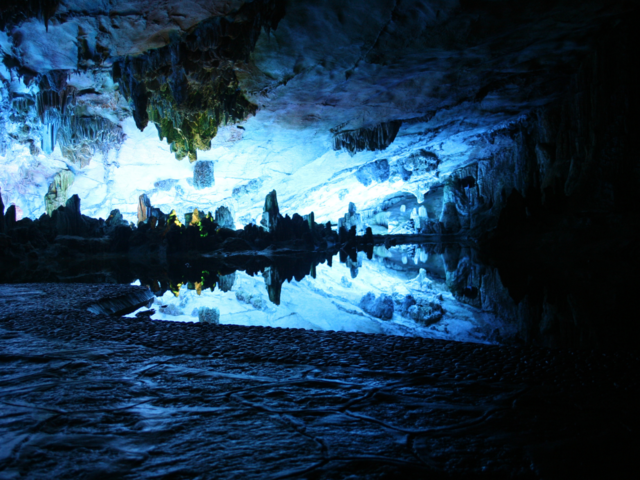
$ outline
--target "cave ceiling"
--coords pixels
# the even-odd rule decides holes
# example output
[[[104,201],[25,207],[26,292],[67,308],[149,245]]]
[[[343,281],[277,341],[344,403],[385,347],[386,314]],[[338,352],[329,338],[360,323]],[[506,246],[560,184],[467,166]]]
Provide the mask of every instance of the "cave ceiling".
[[[411,193],[421,203],[426,192],[441,185],[453,172],[495,154],[512,137],[508,134],[534,111],[557,100],[583,59],[606,30],[614,28],[632,7],[632,2],[591,1],[423,0],[162,0],[49,0],[9,1],[0,13],[0,182],[4,204],[16,203],[23,215],[37,217],[46,210],[44,198],[60,171],[70,171],[74,178],[67,193],[81,196],[84,213],[105,217],[115,207],[133,219],[142,192],[161,209],[228,206],[242,225],[259,217],[266,193],[276,188],[283,213],[316,211],[318,220],[337,220],[353,201],[360,209],[373,208],[385,198]],[[196,160],[214,163],[215,184],[203,189],[192,179]]]

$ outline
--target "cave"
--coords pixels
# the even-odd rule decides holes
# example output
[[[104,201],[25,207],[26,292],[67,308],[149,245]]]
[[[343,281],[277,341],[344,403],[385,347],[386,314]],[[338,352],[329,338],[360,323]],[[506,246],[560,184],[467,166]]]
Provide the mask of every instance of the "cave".
[[[640,145],[633,119],[640,106],[634,71],[640,60],[639,4],[633,0],[172,0],[4,0],[0,12],[0,478],[402,479],[407,478],[631,478],[637,455],[640,320],[637,311],[640,229]]]

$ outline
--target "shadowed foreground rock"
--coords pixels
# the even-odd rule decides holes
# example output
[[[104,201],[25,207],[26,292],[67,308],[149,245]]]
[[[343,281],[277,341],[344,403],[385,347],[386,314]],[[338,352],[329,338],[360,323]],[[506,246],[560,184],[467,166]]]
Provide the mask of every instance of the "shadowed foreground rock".
[[[186,478],[567,478],[571,476],[627,478],[639,451],[635,437],[640,421],[636,408],[638,359],[636,352],[574,351],[476,345],[423,339],[364,334],[164,322],[90,314],[86,308],[105,299],[143,293],[143,287],[39,284],[0,286],[0,385],[0,434],[3,440],[0,465],[3,478],[157,477]]]

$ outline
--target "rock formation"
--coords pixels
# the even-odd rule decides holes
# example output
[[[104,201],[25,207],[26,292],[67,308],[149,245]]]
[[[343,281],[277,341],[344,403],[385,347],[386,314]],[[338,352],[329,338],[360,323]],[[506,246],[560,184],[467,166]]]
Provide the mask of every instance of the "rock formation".
[[[374,181],[381,183],[386,181],[389,179],[390,173],[389,163],[385,158],[362,166],[355,173],[357,180],[365,186],[369,186]]]
[[[269,193],[265,199],[264,207],[262,216],[261,225],[269,232],[274,232],[277,227],[279,214],[279,210],[276,191],[274,190]]]
[[[195,189],[201,189],[210,187],[215,184],[214,175],[214,165],[212,161],[199,161],[195,163],[193,177],[193,181]]]
[[[363,234],[364,228],[361,216],[357,211],[356,205],[352,202],[350,202],[348,211],[343,217],[338,220],[338,229],[344,228],[347,232],[354,227],[357,234]]]
[[[369,314],[377,318],[384,320],[389,320],[393,317],[394,309],[394,303],[390,296],[385,294],[376,297],[373,293],[369,292],[360,300],[360,307]]]
[[[401,126],[401,121],[390,121],[371,127],[367,127],[349,131],[343,131],[335,133],[333,141],[333,146],[334,150],[344,149],[353,154],[366,150],[373,151],[384,150],[393,142]]]
[[[201,307],[198,311],[198,316],[199,322],[204,323],[215,324],[219,324],[220,313],[218,309],[216,308]]]
[[[222,228],[235,229],[235,222],[229,208],[225,206],[221,206],[216,209],[215,214],[215,222]]]
[[[65,205],[68,198],[67,192],[76,177],[69,170],[64,170],[56,174],[52,182],[49,186],[49,190],[45,198],[45,206],[47,215],[51,215],[54,210],[61,206]]]
[[[268,30],[276,27],[283,13],[282,6],[275,0],[257,0],[243,5],[235,12],[205,20],[179,38],[165,46],[135,57],[126,57],[114,63],[113,75],[126,97],[132,102],[134,118],[139,129],[144,129],[150,120],[155,124],[161,139],[166,139],[178,160],[188,155],[192,162],[197,159],[197,150],[209,150],[212,138],[217,134],[218,127],[243,120],[256,111],[256,106],[247,100],[239,85],[233,66],[235,62],[247,61],[262,29]]]
[[[98,8],[85,2],[11,1],[0,11],[0,166],[2,254],[10,272],[25,271],[45,257],[104,254],[154,259],[205,252],[236,255],[289,248],[309,252],[338,248],[352,275],[361,272],[355,251],[402,242],[400,235],[424,235],[435,241],[474,241],[491,257],[510,295],[528,306],[501,312],[534,329],[560,325],[558,318],[582,318],[589,302],[581,291],[543,285],[541,267],[551,271],[554,260],[570,271],[584,259],[629,257],[633,265],[638,213],[634,196],[640,185],[631,118],[639,104],[632,68],[638,61],[637,5],[627,1],[499,2],[421,1],[286,2],[278,0],[136,3],[108,2]],[[444,266],[425,265],[425,272],[444,275],[459,299],[489,311],[500,310],[487,300],[505,293],[494,285],[497,273],[470,268],[466,251],[443,245]],[[270,276],[274,299],[281,278],[296,278],[282,269]],[[633,294],[603,269],[597,273],[628,296]],[[414,318],[428,318],[426,304],[415,303]],[[281,215],[275,189],[287,210],[301,214]],[[523,280],[519,272],[531,269],[531,280]],[[195,166],[174,162],[188,156]]]

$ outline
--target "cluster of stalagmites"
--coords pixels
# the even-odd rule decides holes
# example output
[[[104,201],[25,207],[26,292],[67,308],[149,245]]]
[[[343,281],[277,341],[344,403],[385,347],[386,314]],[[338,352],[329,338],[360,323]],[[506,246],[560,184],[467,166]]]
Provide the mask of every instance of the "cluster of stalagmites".
[[[195,209],[181,220],[174,211],[167,215],[152,205],[144,193],[139,199],[137,228],[125,221],[118,210],[113,210],[106,220],[92,218],[81,214],[79,197],[74,195],[61,206],[35,220],[27,218],[16,221],[16,208],[12,204],[5,212],[2,204],[0,219],[0,258],[8,264],[19,264],[24,261],[33,265],[51,258],[72,257],[80,255],[124,254],[142,259],[164,260],[167,255],[184,255],[216,252],[222,255],[241,252],[251,255],[258,251],[284,249],[289,252],[335,251],[340,247],[353,250],[351,256],[355,258],[355,250],[367,243],[367,250],[372,251],[373,238],[370,231],[363,237],[356,237],[355,227],[348,232],[343,227],[337,234],[329,224],[316,224],[313,213],[303,217],[297,214],[283,216],[279,213],[276,194],[274,190],[266,198],[264,215],[266,227],[251,224],[240,230],[235,230],[231,212],[224,206],[217,209],[214,215]],[[280,279],[274,278],[272,283],[277,284]]]

